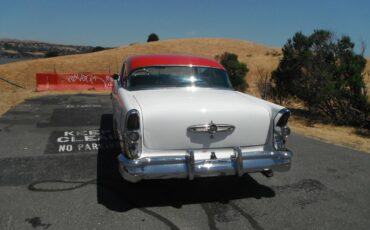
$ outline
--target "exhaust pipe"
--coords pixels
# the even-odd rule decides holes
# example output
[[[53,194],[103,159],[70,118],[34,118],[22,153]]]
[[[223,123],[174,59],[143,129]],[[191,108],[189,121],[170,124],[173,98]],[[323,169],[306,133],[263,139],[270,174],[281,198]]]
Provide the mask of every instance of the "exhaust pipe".
[[[272,177],[274,175],[272,170],[265,170],[261,172],[265,177]]]

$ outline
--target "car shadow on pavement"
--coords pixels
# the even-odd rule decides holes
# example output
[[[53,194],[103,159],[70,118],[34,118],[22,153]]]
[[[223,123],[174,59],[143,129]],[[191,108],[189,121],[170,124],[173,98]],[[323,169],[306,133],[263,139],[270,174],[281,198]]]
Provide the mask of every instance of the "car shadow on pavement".
[[[192,181],[184,179],[154,180],[143,181],[136,183],[131,183],[123,180],[119,173],[117,157],[119,153],[119,148],[104,148],[106,136],[102,136],[99,150],[97,158],[97,202],[114,211],[123,212],[136,208],[140,208],[164,206],[170,206],[179,208],[183,205],[188,204],[195,204],[213,202],[227,203],[232,200],[250,198],[254,198],[259,199],[263,197],[275,197],[275,192],[271,188],[260,184],[247,174],[241,178],[231,176],[227,177],[207,178],[197,178]],[[104,114],[101,118],[100,130],[112,130],[112,114]]]

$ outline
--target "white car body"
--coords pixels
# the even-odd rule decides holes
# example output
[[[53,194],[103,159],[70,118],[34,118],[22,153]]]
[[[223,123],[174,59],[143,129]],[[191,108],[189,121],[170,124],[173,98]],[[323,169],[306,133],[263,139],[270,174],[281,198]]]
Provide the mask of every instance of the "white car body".
[[[204,87],[170,87],[136,90],[129,90],[125,87],[123,78],[127,78],[134,69],[130,70],[128,66],[133,60],[149,58],[158,58],[158,56],[139,56],[126,62],[120,77],[116,76],[112,92],[113,112],[113,126],[122,144],[122,152],[118,157],[121,175],[128,181],[135,182],[144,179],[187,178],[192,179],[196,177],[230,175],[241,175],[251,172],[270,172],[274,170],[285,171],[290,169],[292,153],[284,147],[287,134],[287,124],[277,128],[276,125],[282,115],[290,112],[283,107],[231,89],[223,89]],[[140,124],[134,131],[128,131],[128,117],[133,111]],[[274,144],[274,139],[284,142],[278,150]],[[275,134],[277,129],[286,131],[279,136]],[[132,138],[128,136],[135,132]],[[128,143],[133,143],[131,148]],[[173,58],[167,54],[167,58]],[[154,62],[153,66],[159,65]],[[135,142],[130,140],[135,138]]]

